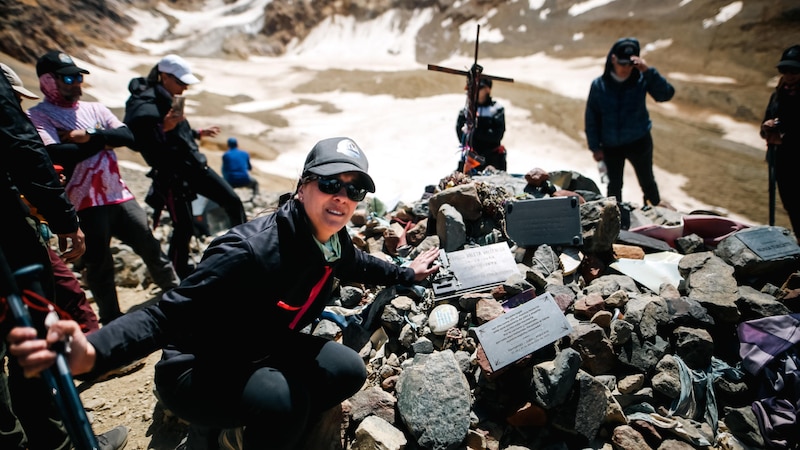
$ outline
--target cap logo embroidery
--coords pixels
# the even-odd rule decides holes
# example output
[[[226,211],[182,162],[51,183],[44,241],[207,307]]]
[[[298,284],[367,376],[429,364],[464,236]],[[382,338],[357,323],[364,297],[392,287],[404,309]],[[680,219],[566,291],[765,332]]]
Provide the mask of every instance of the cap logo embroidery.
[[[355,143],[350,140],[345,139],[337,142],[337,152],[342,154],[350,158],[356,159],[360,157],[360,153],[359,149]]]
[[[62,63],[67,64],[73,64],[72,58],[68,55],[64,53],[60,53],[58,56],[59,59]]]

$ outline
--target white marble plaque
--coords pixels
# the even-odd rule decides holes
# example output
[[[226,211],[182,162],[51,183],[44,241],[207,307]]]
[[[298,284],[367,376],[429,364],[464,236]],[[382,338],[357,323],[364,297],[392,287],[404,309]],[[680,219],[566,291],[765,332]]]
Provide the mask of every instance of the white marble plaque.
[[[514,362],[572,332],[572,328],[550,293],[545,293],[525,303],[474,329],[493,370],[496,371]]]

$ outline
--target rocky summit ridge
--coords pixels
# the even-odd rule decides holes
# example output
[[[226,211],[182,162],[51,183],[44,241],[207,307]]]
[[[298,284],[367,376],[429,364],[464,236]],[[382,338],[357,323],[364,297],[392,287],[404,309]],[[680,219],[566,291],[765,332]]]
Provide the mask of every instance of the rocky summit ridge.
[[[582,11],[583,2],[546,0],[537,3],[500,0],[455,1],[451,0],[354,1],[322,0],[302,1],[276,0],[265,4],[261,25],[256,30],[226,29],[216,33],[219,37],[190,40],[180,52],[185,55],[241,58],[253,55],[282,55],[291,41],[302,41],[317,25],[334,16],[351,17],[358,21],[373,19],[389,11],[395,11],[398,28],[403,29],[415,11],[431,9],[430,21],[417,32],[415,48],[420,63],[437,62],[456,52],[472,55],[474,43],[460,37],[459,26],[472,22],[503,30],[503,42],[482,42],[481,57],[506,58],[544,52],[551,56],[568,58],[590,54],[604,55],[613,41],[622,36],[637,36],[642,42],[663,42],[669,49],[659,56],[660,63],[673,71],[715,77],[734,77],[735,85],[719,84],[713,96],[700,96],[698,106],[721,110],[741,120],[760,120],[763,92],[753,93],[751,88],[763,86],[763,80],[774,76],[774,62],[784,48],[800,40],[800,6],[790,0],[775,0],[767,2],[688,1],[639,2],[620,0]],[[52,48],[60,48],[73,55],[90,60],[95,46],[134,52],[142,51],[126,41],[136,22],[125,12],[130,8],[147,10],[174,23],[166,8],[192,10],[204,7],[205,2],[197,0],[158,1],[154,0],[77,0],[73,2],[10,0],[0,5],[0,52],[27,64],[33,64],[38,56]],[[161,39],[166,40],[176,37],[168,30]],[[243,9],[250,6],[248,2],[240,2]]]

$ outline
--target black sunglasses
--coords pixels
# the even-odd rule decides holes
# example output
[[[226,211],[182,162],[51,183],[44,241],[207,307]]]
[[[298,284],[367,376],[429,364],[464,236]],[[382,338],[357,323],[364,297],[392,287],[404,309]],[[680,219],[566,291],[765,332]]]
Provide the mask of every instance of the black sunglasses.
[[[189,85],[178,78],[178,77],[172,74],[168,74],[171,78],[175,80],[179,85],[183,87],[187,87]]]
[[[795,75],[800,74],[800,68],[790,67],[782,67],[778,69],[780,74],[790,74]]]
[[[83,75],[79,73],[80,74],[70,75],[58,75],[58,76],[64,83],[68,85],[72,85],[75,83],[82,83],[83,81]]]
[[[345,188],[347,197],[351,200],[358,202],[362,201],[365,197],[367,193],[367,190],[353,183],[345,183],[337,178],[318,176],[309,176],[304,179],[305,182],[317,181],[318,189],[325,194],[333,195],[338,193],[343,187]]]

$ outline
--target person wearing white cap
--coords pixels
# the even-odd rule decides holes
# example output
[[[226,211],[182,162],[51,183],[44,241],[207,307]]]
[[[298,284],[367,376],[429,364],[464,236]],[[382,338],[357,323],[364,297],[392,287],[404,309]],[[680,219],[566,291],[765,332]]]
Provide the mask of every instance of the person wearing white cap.
[[[356,248],[346,227],[358,205],[375,187],[365,154],[353,140],[343,136],[320,140],[308,155],[295,193],[274,212],[232,228],[210,244],[195,271],[158,303],[129,314],[85,338],[71,322],[62,321],[53,326],[50,339],[60,334],[73,336],[70,365],[74,373],[106,370],[166,346],[155,369],[155,385],[159,398],[169,410],[193,425],[219,430],[220,448],[261,449],[296,449],[315,424],[316,418],[362,389],[367,376],[363,360],[356,350],[333,340],[302,331],[316,320],[328,303],[337,285],[355,282],[376,286],[412,285],[437,272],[438,247],[422,251],[405,267],[376,257]],[[37,339],[34,330],[15,327],[10,333],[10,351],[19,357],[32,374],[43,369],[42,361],[53,360],[44,342],[24,342]],[[187,443],[187,448],[198,448],[195,443]]]
[[[147,202],[155,211],[154,223],[157,224],[162,210],[167,209],[173,227],[168,251],[168,255],[181,279],[185,277],[194,269],[189,262],[191,237],[195,234],[194,216],[191,203],[199,194],[218,204],[226,211],[230,226],[241,224],[247,220],[242,202],[233,188],[207,164],[206,157],[199,150],[197,139],[207,136],[216,136],[219,132],[219,127],[193,130],[184,113],[172,107],[174,99],[181,96],[189,86],[200,81],[191,71],[187,61],[177,55],[172,54],[164,57],[152,68],[147,77],[136,77],[129,82],[130,96],[127,100],[124,121],[134,134],[135,142],[132,148],[140,153],[153,170],[148,174],[153,180]]]

